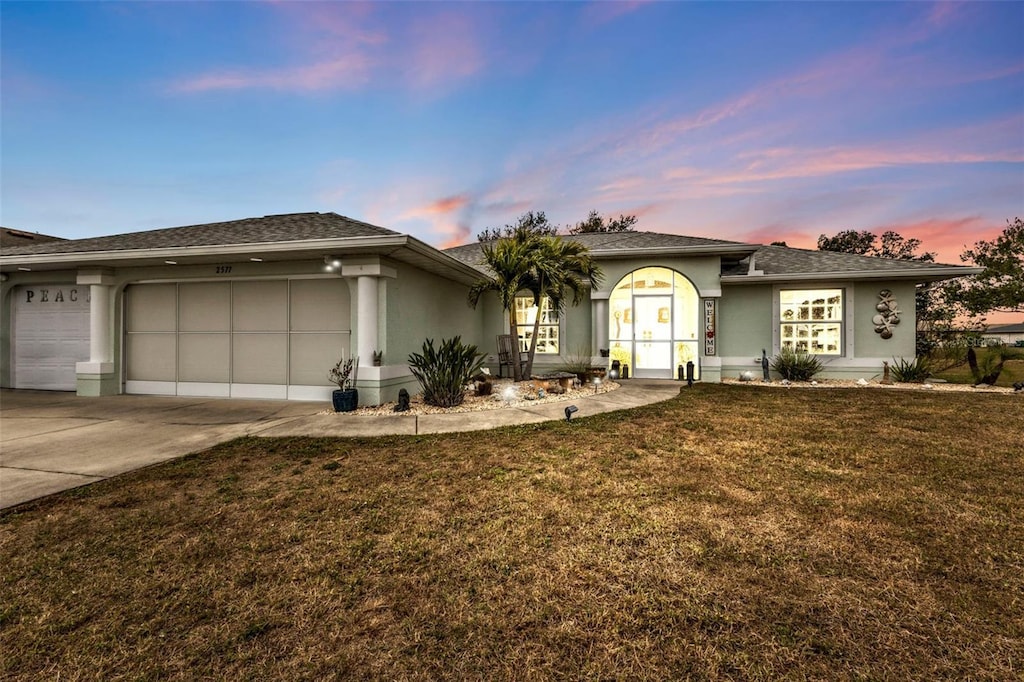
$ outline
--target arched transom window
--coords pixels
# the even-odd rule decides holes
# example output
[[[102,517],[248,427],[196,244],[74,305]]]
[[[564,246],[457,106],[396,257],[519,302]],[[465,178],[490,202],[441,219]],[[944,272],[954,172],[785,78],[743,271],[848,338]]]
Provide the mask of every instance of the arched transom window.
[[[654,378],[672,378],[677,367],[692,360],[695,365],[695,378],[699,378],[698,336],[699,328],[699,295],[693,284],[681,274],[665,267],[645,267],[632,272],[618,281],[609,298],[609,330],[610,358],[630,367],[631,376]]]

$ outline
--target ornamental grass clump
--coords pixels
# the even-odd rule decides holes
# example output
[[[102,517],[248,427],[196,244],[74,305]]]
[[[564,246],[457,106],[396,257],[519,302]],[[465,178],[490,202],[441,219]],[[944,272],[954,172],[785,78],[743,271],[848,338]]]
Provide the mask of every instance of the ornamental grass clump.
[[[927,357],[923,356],[919,356],[910,361],[903,358],[895,358],[891,366],[891,371],[894,379],[900,383],[922,383],[932,375],[930,363]]]
[[[465,396],[465,387],[476,373],[481,369],[485,355],[479,352],[476,345],[462,344],[460,335],[448,340],[442,340],[439,347],[435,350],[432,339],[428,339],[423,343],[422,353],[411,353],[408,359],[410,369],[421,385],[424,403],[440,407],[454,407],[463,403]]]
[[[822,370],[823,366],[819,360],[812,355],[795,351],[789,348],[783,347],[777,356],[772,359],[771,368],[780,374],[782,378],[791,381],[808,381]]]

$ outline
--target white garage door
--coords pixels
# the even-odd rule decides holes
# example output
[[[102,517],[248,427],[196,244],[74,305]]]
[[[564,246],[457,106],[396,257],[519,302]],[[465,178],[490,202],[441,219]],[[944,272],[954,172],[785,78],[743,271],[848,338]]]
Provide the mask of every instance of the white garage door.
[[[15,389],[76,390],[76,362],[89,360],[89,287],[70,284],[54,284],[18,287],[14,292],[13,355],[13,382]]]
[[[348,354],[350,309],[347,284],[340,279],[314,279],[176,283],[131,285],[126,291],[126,389],[128,393],[260,398],[325,399],[330,393],[326,373],[342,354]]]

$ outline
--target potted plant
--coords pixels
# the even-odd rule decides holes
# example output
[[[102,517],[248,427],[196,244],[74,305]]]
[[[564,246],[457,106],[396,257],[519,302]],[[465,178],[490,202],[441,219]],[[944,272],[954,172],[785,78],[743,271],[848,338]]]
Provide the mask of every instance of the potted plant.
[[[354,411],[358,405],[358,393],[354,386],[358,369],[358,357],[345,359],[344,355],[329,371],[329,380],[338,385],[338,390],[333,391],[332,396],[333,409],[337,412],[343,412]]]

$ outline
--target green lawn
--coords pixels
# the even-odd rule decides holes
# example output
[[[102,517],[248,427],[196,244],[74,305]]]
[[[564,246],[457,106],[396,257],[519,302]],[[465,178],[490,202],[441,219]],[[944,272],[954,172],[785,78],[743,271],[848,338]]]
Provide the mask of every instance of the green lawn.
[[[1015,383],[1024,381],[1024,349],[1013,347],[1005,349],[1009,356],[996,383],[997,386],[1010,387]],[[938,373],[937,377],[953,383],[973,384],[974,380],[968,365],[966,362],[951,369]],[[984,357],[990,352],[988,348],[980,348],[976,350],[979,363],[983,361]]]
[[[1024,672],[1024,402],[1020,395],[699,385],[666,403],[597,417],[479,433],[373,439],[242,439],[191,457],[43,500],[0,515],[0,678],[13,680],[208,679],[525,680],[538,679],[1021,679]]]

